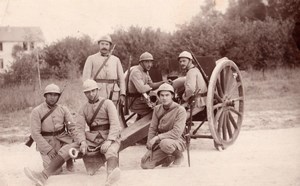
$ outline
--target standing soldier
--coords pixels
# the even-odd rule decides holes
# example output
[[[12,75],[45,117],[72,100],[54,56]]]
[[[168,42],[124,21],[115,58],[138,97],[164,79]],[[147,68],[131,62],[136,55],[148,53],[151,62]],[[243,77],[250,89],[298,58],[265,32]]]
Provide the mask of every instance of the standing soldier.
[[[173,84],[173,85],[175,89],[180,89],[180,86],[184,86],[184,92],[182,96],[183,101],[187,103],[193,99],[195,99],[195,107],[193,108],[192,115],[194,115],[201,111],[205,108],[206,102],[207,86],[202,75],[200,71],[193,63],[193,59],[192,54],[186,51],[184,51],[179,54],[178,60],[180,65],[182,69],[186,71],[186,76],[185,81],[175,83],[176,79]]]
[[[123,69],[119,58],[113,55],[111,55],[110,51],[112,43],[112,38],[108,35],[107,36],[103,36],[97,41],[99,46],[100,52],[99,52],[88,57],[85,63],[83,71],[83,77],[82,75],[83,82],[88,79],[94,79],[98,84],[100,88],[99,93],[101,97],[109,99],[113,101],[116,106],[118,100],[120,99],[120,103],[123,104],[125,103],[125,79]]]
[[[129,109],[133,112],[138,114],[138,119],[139,119],[151,112],[152,110],[151,106],[149,104],[149,100],[147,100],[148,94],[151,90],[157,89],[160,85],[164,83],[164,81],[153,83],[150,76],[148,71],[150,70],[153,64],[153,57],[149,52],[145,52],[140,56],[139,61],[139,65],[132,67],[129,78],[128,91],[127,95],[129,98]]]
[[[60,148],[65,145],[73,142],[72,137],[68,134],[67,129],[67,125],[74,122],[69,110],[67,108],[57,104],[57,102],[61,94],[60,88],[54,84],[50,84],[45,87],[44,95],[45,99],[45,102],[34,108],[31,114],[30,120],[30,124],[31,136],[36,143],[38,152],[40,152],[43,162],[44,169],[48,167],[50,162],[57,154]],[[67,170],[73,171],[73,164],[72,160],[67,162]],[[61,169],[56,172],[56,174],[60,173],[63,170]]]
[[[39,173],[32,171],[28,168],[25,168],[26,175],[38,185],[43,185],[46,181],[58,168],[62,166],[64,162],[70,159],[70,155],[69,153],[70,149],[74,148],[80,151],[84,156],[84,163],[94,161],[94,163],[99,170],[102,162],[107,161],[107,179],[105,185],[110,185],[118,181],[120,177],[120,170],[118,167],[118,153],[120,145],[120,141],[119,137],[120,133],[120,125],[116,108],[111,100],[106,99],[99,96],[99,89],[97,83],[93,80],[88,79],[83,84],[83,90],[88,100],[88,102],[79,110],[78,123],[74,124],[70,127],[75,140],[75,143],[70,144],[63,147],[59,150],[57,155],[51,161],[48,168]],[[90,151],[94,151],[100,147],[100,153],[93,156],[85,155]],[[85,130],[86,123],[89,127],[89,131]],[[97,171],[92,169],[91,175]]]
[[[166,83],[160,86],[157,93],[162,104],[155,106],[154,109],[152,119],[150,126],[148,135],[147,146],[148,152],[144,156],[141,161],[141,167],[144,169],[152,169],[159,165],[168,166],[172,163],[175,165],[180,165],[183,160],[183,156],[182,152],[184,151],[186,145],[183,137],[183,133],[185,128],[186,120],[186,113],[185,108],[173,101],[174,95],[174,88]]]

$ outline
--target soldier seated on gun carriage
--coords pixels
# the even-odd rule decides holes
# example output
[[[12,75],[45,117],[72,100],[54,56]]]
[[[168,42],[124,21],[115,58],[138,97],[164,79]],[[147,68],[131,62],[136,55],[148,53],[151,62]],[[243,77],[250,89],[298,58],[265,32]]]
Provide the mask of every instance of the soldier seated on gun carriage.
[[[174,88],[177,92],[177,95],[179,95],[179,101],[183,106],[187,108],[188,116],[190,115],[189,104],[190,103],[194,101],[194,107],[192,111],[192,115],[194,116],[195,115],[201,111],[203,111],[206,105],[206,101],[207,87],[206,83],[200,71],[195,65],[193,62],[194,61],[192,56],[190,52],[184,51],[179,54],[178,59],[180,65],[182,69],[186,72],[186,76],[182,78],[179,78],[173,81],[172,84]]]
[[[164,83],[164,81],[153,83],[150,76],[148,71],[150,70],[153,64],[154,59],[152,55],[148,52],[145,52],[140,56],[139,61],[139,65],[132,67],[129,74],[127,95],[129,98],[129,110],[137,114],[137,120],[152,112],[152,107],[155,105],[152,105],[148,95],[150,91],[157,89],[160,85]]]
[[[61,167],[64,162],[70,159],[74,155],[73,151],[79,152],[83,159],[86,168],[89,174],[92,175],[107,161],[107,179],[104,185],[110,185],[118,181],[120,177],[120,170],[118,167],[118,153],[120,145],[120,141],[119,137],[120,133],[120,125],[116,108],[112,101],[101,97],[99,97],[98,86],[94,80],[87,79],[83,85],[83,90],[88,100],[88,102],[80,109],[77,123],[70,126],[70,130],[76,142],[63,146],[53,158],[47,167],[41,172],[36,172],[32,171],[28,168],[24,169],[26,175],[38,185],[44,185],[49,176],[53,175],[54,172]],[[89,127],[89,131],[85,131],[86,123]]]

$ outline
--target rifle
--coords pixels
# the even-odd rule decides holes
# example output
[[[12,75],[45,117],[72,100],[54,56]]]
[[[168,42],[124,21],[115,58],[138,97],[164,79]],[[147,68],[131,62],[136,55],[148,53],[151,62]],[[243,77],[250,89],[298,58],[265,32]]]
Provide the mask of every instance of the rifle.
[[[189,106],[190,104],[190,116],[188,122],[188,124],[186,128],[185,141],[186,139],[187,150],[188,162],[189,168],[190,166],[190,154],[189,150],[191,137],[190,134],[190,132],[192,124],[192,117],[193,109],[195,105],[195,96],[199,94],[200,90],[201,89],[197,90],[196,90],[193,95],[190,99]]]
[[[190,132],[192,124],[192,114],[195,101],[194,99],[190,105],[190,116],[188,122],[188,124],[186,128],[186,132],[185,137],[187,148],[188,166],[190,167],[190,142],[191,139]]]
[[[206,85],[208,85],[209,79],[208,81],[208,77],[201,66],[199,62],[189,47],[188,48],[189,50],[193,58],[193,59],[195,62],[203,77],[205,81]]]
[[[129,59],[127,70],[127,75],[126,75],[127,77],[125,79],[126,83],[125,81],[126,87],[126,92],[125,103],[124,114],[127,115],[129,114],[129,100],[128,93],[129,79],[131,71],[130,67],[131,69],[132,57],[130,54]]]
[[[31,135],[29,135],[27,140],[25,141],[25,145],[29,147],[31,147],[34,141]],[[46,119],[47,115],[48,116],[53,112],[56,107],[52,108],[47,114],[46,112],[46,115],[42,118],[41,123]],[[67,85],[67,83],[66,83],[63,88],[63,89],[60,94],[56,103],[58,102],[62,94],[65,89],[65,88]]]

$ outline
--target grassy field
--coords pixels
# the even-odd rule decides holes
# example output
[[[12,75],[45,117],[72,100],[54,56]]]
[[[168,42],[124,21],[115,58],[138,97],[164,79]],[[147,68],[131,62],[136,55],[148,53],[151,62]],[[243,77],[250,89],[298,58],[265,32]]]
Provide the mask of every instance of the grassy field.
[[[263,74],[261,71],[252,71],[242,72],[246,97],[245,106],[245,119],[247,121],[243,129],[279,128],[300,126],[300,77],[299,75],[300,69],[279,69],[272,71],[267,71]],[[13,87],[1,88],[0,95],[0,143],[11,143],[23,141],[26,135],[29,134],[29,116],[32,109],[44,100],[42,91],[32,85],[28,86],[22,85],[17,87]],[[61,87],[66,86],[59,103],[68,106],[72,113],[76,113],[80,107],[86,100],[86,99],[81,89],[82,85],[80,78],[66,81],[48,80],[41,83],[43,88],[50,83],[55,83]]]

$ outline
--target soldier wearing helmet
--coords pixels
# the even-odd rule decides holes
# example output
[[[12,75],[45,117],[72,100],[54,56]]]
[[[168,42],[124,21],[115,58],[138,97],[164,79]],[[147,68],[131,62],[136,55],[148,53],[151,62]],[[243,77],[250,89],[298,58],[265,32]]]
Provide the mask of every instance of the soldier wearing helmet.
[[[99,96],[99,88],[97,82],[88,78],[83,84],[83,91],[88,100],[81,108],[78,115],[77,123],[70,126],[75,142],[67,145],[63,147],[58,151],[58,155],[50,162],[49,167],[38,173],[33,171],[27,170],[31,176],[31,179],[38,183],[44,184],[47,180],[63,163],[71,158],[69,152],[72,147],[80,151],[83,155],[85,165],[89,174],[92,175],[99,169],[103,162],[107,161],[107,179],[105,185],[110,185],[118,181],[120,177],[120,170],[118,167],[118,153],[120,145],[120,125],[116,108],[114,104],[111,100]],[[93,156],[86,155],[90,149],[95,149],[100,147],[100,153]],[[88,124],[89,130],[85,130],[86,125]],[[92,161],[93,166],[89,165]],[[96,171],[94,167],[98,169]]]
[[[186,146],[184,139],[182,136],[185,128],[186,118],[187,117],[185,109],[180,105],[173,101],[174,95],[174,88],[170,84],[164,83],[158,89],[157,93],[160,100],[161,104],[154,107],[152,119],[149,130],[147,142],[147,148],[148,150],[141,160],[141,167],[144,169],[152,169],[159,165],[166,166],[173,165],[177,166],[181,164],[183,160],[183,152]]]
[[[99,46],[99,52],[88,57],[84,65],[82,78],[83,82],[88,79],[94,79],[98,83],[99,87],[99,94],[104,98],[108,98],[112,100],[116,104],[119,99],[121,104],[124,104],[125,100],[125,78],[122,65],[120,59],[114,55],[110,55],[110,51],[112,47],[112,40],[109,34],[101,37],[96,41]],[[99,73],[96,72],[100,69]]]
[[[152,90],[153,90],[157,89],[160,85],[164,83],[164,81],[153,83],[150,76],[148,71],[150,70],[153,64],[154,59],[152,55],[148,52],[145,52],[140,56],[139,61],[139,65],[132,67],[131,72],[129,78],[128,88],[128,92],[127,96],[129,97],[129,109],[133,112],[138,114],[138,119],[146,115],[152,111],[152,109],[147,102],[147,97],[146,99],[143,95],[147,94]]]
[[[40,152],[43,163],[44,168],[47,168],[49,165],[51,160],[56,157],[58,152],[61,147],[65,145],[73,142],[73,138],[69,134],[67,131],[69,123],[74,123],[72,116],[68,108],[57,104],[57,102],[61,94],[60,88],[54,84],[50,84],[45,87],[44,94],[45,102],[34,108],[31,113],[30,120],[30,126],[31,136],[36,143],[37,149]],[[68,160],[67,165],[67,170],[73,171],[73,162]],[[63,171],[60,169],[55,172],[56,175]]]
[[[184,86],[184,92],[182,96],[182,100],[186,103],[183,105],[187,105],[187,103],[192,100],[190,99],[195,99],[195,107],[194,107],[192,115],[194,115],[201,111],[205,108],[206,102],[206,98],[207,86],[202,75],[199,70],[193,63],[193,58],[190,52],[184,51],[179,54],[178,59],[180,65],[182,69],[186,71],[186,75],[185,79],[178,79],[178,82],[174,81],[173,85],[175,89],[179,89]]]

